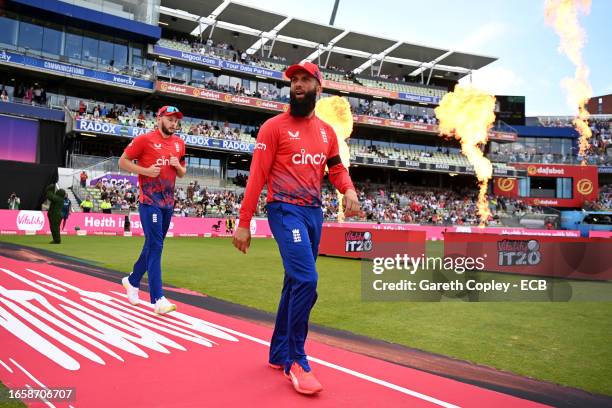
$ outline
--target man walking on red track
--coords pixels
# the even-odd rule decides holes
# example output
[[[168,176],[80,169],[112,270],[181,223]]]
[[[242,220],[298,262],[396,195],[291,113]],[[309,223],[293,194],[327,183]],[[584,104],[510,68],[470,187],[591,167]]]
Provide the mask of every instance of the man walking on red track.
[[[140,219],[145,235],[145,242],[140,256],[134,265],[133,272],[122,280],[130,303],[138,304],[138,289],[143,275],[147,271],[150,291],[150,298],[157,314],[163,314],[176,310],[176,306],[168,301],[163,294],[161,274],[161,258],[163,247],[163,242],[169,228],[174,206],[174,193],[176,176],[182,177],[186,174],[184,141],[174,133],[183,114],[174,106],[163,106],[157,113],[157,129],[137,137],[128,146],[119,160],[120,167],[129,172],[139,174],[140,198],[139,209]],[[138,165],[132,161],[137,159]]]
[[[315,265],[321,233],[323,218],[321,208],[321,185],[326,165],[329,169],[329,179],[345,197],[345,214],[350,217],[358,212],[359,205],[356,193],[347,170],[342,164],[336,135],[332,127],[317,117],[314,112],[317,98],[322,92],[321,73],[315,64],[304,62],[289,67],[284,74],[291,80],[290,99],[290,110],[268,120],[262,125],[257,138],[247,186],[240,212],[239,225],[234,235],[233,245],[245,254],[251,243],[250,223],[264,184],[268,186],[267,203],[268,222],[279,247],[285,271],[284,282],[277,314],[275,327],[270,347],[269,365],[274,368],[284,368],[284,372],[299,393],[312,394],[322,390],[322,386],[311,371],[304,348],[310,312],[317,299],[316,291],[318,276]]]

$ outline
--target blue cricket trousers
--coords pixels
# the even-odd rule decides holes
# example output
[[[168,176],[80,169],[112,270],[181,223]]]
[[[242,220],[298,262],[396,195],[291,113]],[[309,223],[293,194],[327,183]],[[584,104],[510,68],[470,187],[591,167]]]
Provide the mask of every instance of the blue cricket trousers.
[[[165,209],[154,206],[140,203],[139,208],[140,219],[145,237],[144,245],[140,255],[133,268],[133,272],[129,276],[129,281],[132,286],[138,287],[143,276],[147,271],[151,303],[155,303],[159,298],[163,297],[161,270],[161,258],[163,247],[163,242],[169,228],[171,219],[173,213],[173,209]]]
[[[296,360],[306,371],[310,371],[304,347],[308,331],[308,324],[310,313],[317,299],[316,291],[318,278],[315,263],[318,254],[323,218],[321,208],[301,206],[280,202],[272,202],[267,205],[268,219],[271,230],[278,245],[285,271],[284,280],[281,296],[276,318],[276,322],[270,347],[269,362],[275,364],[284,365],[287,371]]]

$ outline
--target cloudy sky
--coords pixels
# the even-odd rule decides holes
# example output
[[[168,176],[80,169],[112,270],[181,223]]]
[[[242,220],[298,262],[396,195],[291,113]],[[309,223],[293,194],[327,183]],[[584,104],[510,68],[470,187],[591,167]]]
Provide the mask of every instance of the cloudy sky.
[[[493,94],[526,95],[526,112],[528,116],[541,115],[572,115],[576,110],[568,105],[564,91],[560,85],[562,78],[573,75],[574,68],[567,58],[558,52],[559,40],[556,33],[544,21],[544,0],[431,0],[427,1],[403,0],[340,0],[335,26],[404,41],[496,57],[497,61],[475,73],[472,78],[473,84]],[[612,0],[593,0],[590,15],[583,15],[580,21],[587,34],[587,42],[583,50],[583,57],[590,70],[590,81],[594,95],[612,94]],[[240,2],[284,14],[320,23],[329,23],[334,0],[310,0],[301,2],[281,0],[237,0]]]

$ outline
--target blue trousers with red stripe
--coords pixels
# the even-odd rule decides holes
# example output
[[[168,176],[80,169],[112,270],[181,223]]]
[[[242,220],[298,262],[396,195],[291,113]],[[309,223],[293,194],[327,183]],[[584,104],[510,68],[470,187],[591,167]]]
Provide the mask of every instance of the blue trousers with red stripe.
[[[133,268],[133,272],[128,277],[130,284],[134,287],[139,287],[141,280],[146,271],[148,274],[148,280],[151,303],[155,303],[159,298],[163,297],[162,283],[161,260],[163,246],[163,242],[168,231],[173,213],[173,209],[165,209],[154,206],[140,203],[139,208],[140,221],[146,238],[140,255]]]
[[[283,365],[287,371],[294,361],[299,363],[306,371],[310,371],[304,347],[308,331],[308,324],[310,313],[317,299],[316,291],[318,278],[315,263],[317,258],[323,219],[321,208],[294,205],[282,202],[272,202],[267,205],[268,220],[271,230],[278,245],[285,271],[283,286],[270,347],[269,362],[274,364]]]

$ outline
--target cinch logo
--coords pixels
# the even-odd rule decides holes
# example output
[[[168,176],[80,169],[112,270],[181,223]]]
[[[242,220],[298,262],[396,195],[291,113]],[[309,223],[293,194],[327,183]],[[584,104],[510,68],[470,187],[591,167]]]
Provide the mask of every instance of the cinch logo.
[[[265,143],[257,142],[255,145],[254,150],[261,150],[265,151],[267,147]]]
[[[45,217],[41,211],[29,211],[23,210],[18,213],[16,221],[17,226],[18,230],[23,231],[38,231],[42,230],[45,221]]]
[[[155,163],[156,165],[161,166],[169,166],[170,164],[170,160],[164,156],[161,156],[163,157],[157,159]]]
[[[297,153],[292,156],[292,162],[295,164],[309,164],[320,165],[326,161],[326,155],[322,153],[312,154],[306,153],[305,149],[301,149],[301,154]]]
[[[515,179],[509,178],[498,178],[497,182],[498,188],[502,191],[507,192],[513,190],[515,186]]]
[[[576,187],[577,191],[581,194],[583,195],[587,195],[592,193],[594,188],[593,183],[588,179],[582,179],[577,182]]]

